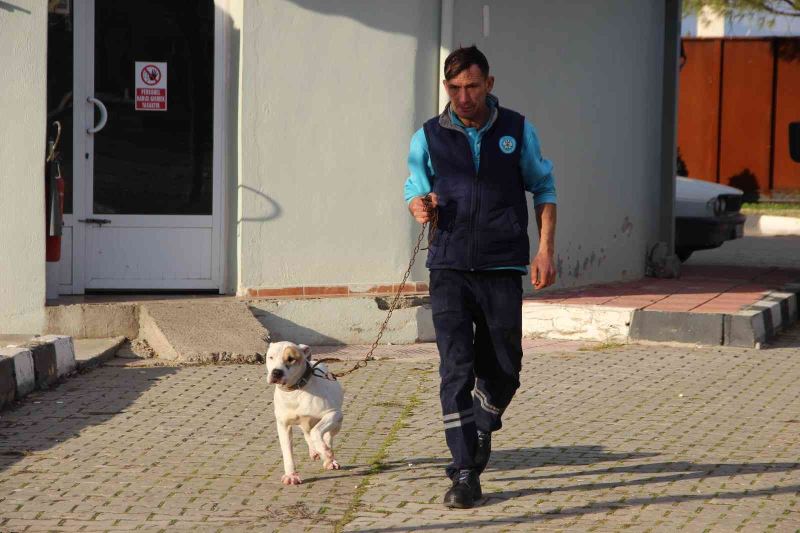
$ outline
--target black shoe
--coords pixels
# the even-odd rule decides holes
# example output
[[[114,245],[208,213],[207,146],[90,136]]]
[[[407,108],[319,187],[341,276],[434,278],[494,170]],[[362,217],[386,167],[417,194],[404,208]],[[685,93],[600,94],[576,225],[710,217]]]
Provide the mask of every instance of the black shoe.
[[[478,473],[474,470],[460,470],[454,478],[452,487],[444,494],[444,505],[450,508],[470,508],[474,506],[475,502],[482,497],[482,493]]]
[[[491,432],[485,432],[478,429],[475,454],[474,459],[475,466],[478,474],[481,474],[487,466],[491,452]]]

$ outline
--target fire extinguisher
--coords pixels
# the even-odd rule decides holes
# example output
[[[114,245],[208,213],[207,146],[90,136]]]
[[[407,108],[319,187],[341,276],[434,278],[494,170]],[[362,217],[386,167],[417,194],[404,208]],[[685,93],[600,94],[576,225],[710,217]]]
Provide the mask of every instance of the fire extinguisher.
[[[59,262],[61,254],[61,237],[62,233],[65,190],[64,182],[60,170],[60,155],[58,148],[61,135],[61,123],[57,121],[52,124],[56,127],[56,138],[48,140],[48,152],[46,160],[45,173],[46,230],[46,262]]]

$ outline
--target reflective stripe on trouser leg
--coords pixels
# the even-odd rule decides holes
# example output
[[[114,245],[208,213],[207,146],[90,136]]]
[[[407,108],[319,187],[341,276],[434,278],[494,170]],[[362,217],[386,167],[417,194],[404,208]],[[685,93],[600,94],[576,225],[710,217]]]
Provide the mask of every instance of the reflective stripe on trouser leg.
[[[460,413],[456,413],[444,416],[445,439],[453,457],[453,463],[446,468],[446,469],[449,478],[459,469],[470,468],[474,468],[473,458],[475,451],[475,445],[477,432],[473,410],[469,409]],[[448,420],[448,416],[454,417]]]
[[[474,288],[480,306],[481,314],[476,321],[475,334],[475,369],[476,381],[473,395],[476,425],[478,429],[485,431],[498,431],[502,426],[501,418],[519,386],[522,352],[521,342],[522,330],[521,303],[522,289],[521,276],[513,273],[505,275],[485,276]]]
[[[450,475],[455,469],[474,468],[473,459],[477,436],[471,392],[475,384],[474,365],[473,321],[471,308],[474,304],[469,291],[468,284],[463,273],[446,270],[432,270],[431,275],[430,291],[432,312],[440,358],[440,397],[444,422],[445,438],[453,458],[453,464],[447,469]]]

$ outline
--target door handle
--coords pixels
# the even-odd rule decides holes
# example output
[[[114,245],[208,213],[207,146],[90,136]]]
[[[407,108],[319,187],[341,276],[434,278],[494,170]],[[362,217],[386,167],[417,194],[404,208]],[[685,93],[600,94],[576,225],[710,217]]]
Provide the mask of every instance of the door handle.
[[[77,221],[89,224],[96,224],[99,226],[97,227],[101,227],[105,224],[108,224],[112,222],[110,219],[88,218],[84,219],[81,219]]]
[[[103,103],[98,99],[92,96],[87,98],[88,102],[93,104],[97,107],[100,112],[100,120],[95,126],[91,128],[87,128],[87,133],[93,134],[98,132],[104,128],[106,124],[108,116],[107,109]]]

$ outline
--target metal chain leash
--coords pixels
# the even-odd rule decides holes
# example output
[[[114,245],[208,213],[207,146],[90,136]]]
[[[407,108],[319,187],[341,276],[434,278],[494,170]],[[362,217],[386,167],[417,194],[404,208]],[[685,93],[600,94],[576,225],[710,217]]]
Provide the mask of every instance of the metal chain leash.
[[[334,373],[331,375],[335,378],[343,377],[357,370],[366,366],[371,361],[375,359],[373,353],[380,341],[386,329],[393,312],[399,303],[403,290],[408,279],[417,256],[420,250],[425,248],[421,248],[422,243],[428,223],[423,223],[407,269],[392,301],[386,317],[379,330],[377,337],[365,357],[348,370],[340,373]],[[432,243],[434,238],[438,220],[437,212],[432,207],[430,196],[426,196],[422,199],[427,211],[431,214],[428,238],[428,247]],[[325,358],[319,361],[324,362]]]

